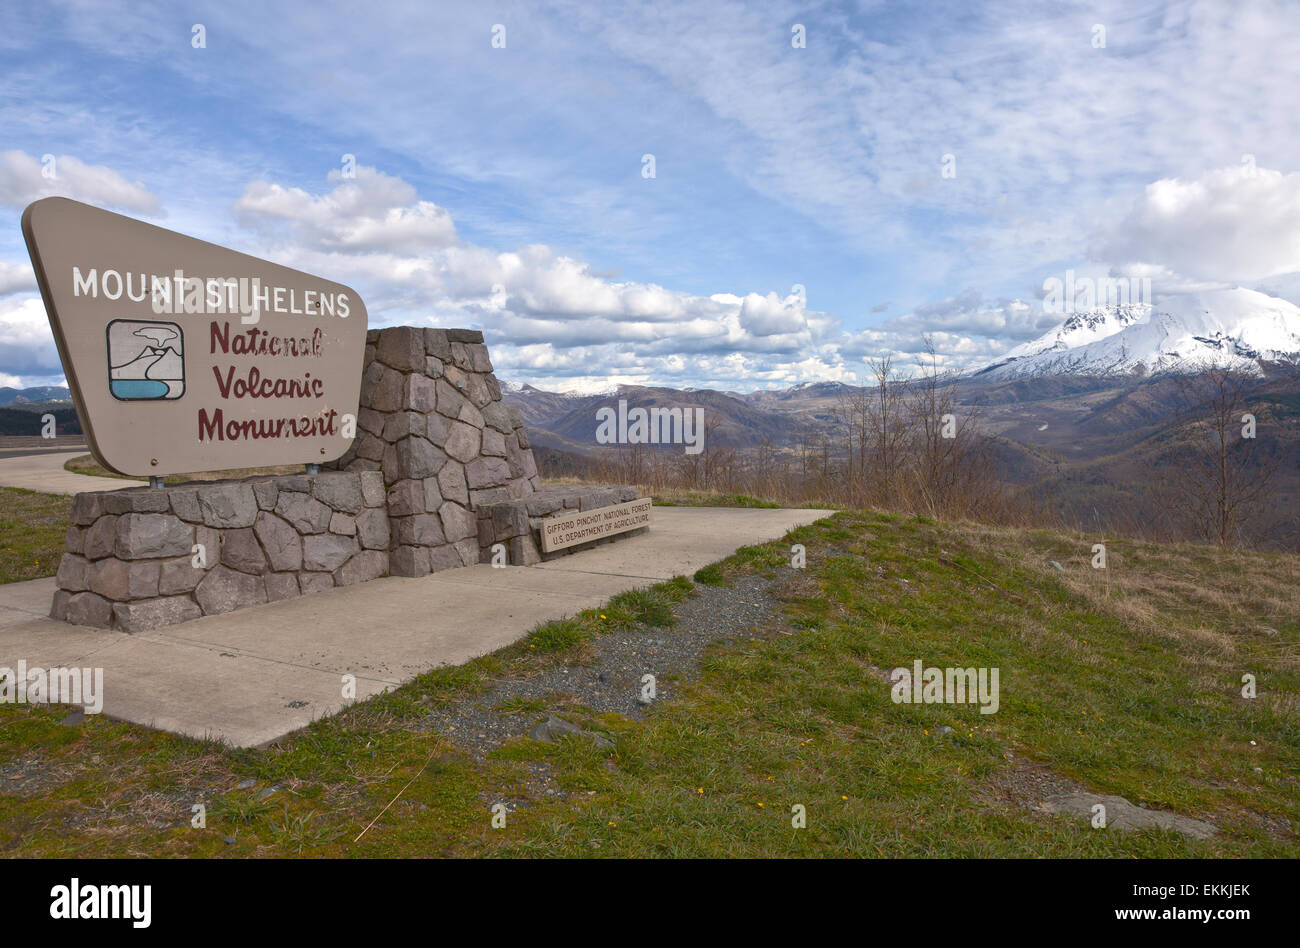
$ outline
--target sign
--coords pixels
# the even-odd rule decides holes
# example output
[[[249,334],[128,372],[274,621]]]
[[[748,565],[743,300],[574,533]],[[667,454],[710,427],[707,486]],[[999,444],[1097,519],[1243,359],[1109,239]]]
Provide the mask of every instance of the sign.
[[[640,498],[630,502],[549,518],[541,522],[542,552],[554,551],[649,525],[652,502],[651,498]]]
[[[143,476],[332,461],[344,453],[352,441],[360,391],[367,320],[365,305],[352,288],[65,198],[52,197],[35,202],[23,214],[22,227],[72,396],[90,448],[100,465],[121,474]]]

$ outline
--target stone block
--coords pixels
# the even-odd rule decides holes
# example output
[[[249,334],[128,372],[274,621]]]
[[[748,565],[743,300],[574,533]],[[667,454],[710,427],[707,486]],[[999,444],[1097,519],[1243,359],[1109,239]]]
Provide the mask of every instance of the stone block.
[[[244,574],[219,565],[211,568],[195,589],[195,597],[204,615],[221,614],[267,601],[263,577]]]
[[[462,329],[447,329],[446,331],[448,340],[452,342],[483,343],[485,338],[480,330]]]
[[[122,514],[135,512],[146,513],[166,513],[171,509],[167,490],[155,490],[146,487],[105,493],[103,500],[104,511],[111,514]]]
[[[378,381],[370,389],[370,407],[381,412],[394,412],[407,407],[404,403],[407,377],[395,369],[384,367],[377,361],[367,371],[367,375],[378,366],[380,370]]]
[[[334,571],[333,578],[336,586],[344,586],[372,580],[385,575],[389,568],[389,555],[387,551],[371,550],[363,550],[350,558],[345,564]]]
[[[403,402],[403,407],[421,413],[434,412],[436,402],[436,381],[421,373],[414,373],[407,377],[404,387]]]
[[[259,509],[257,499],[250,484],[244,483],[217,483],[204,485],[198,488],[198,501],[203,523],[208,526],[219,528],[239,528],[252,526]]]
[[[356,517],[356,533],[361,546],[366,549],[387,550],[390,545],[390,531],[388,514],[382,509],[374,508],[368,508]]]
[[[427,575],[430,571],[429,556],[427,547],[407,545],[397,547],[390,553],[390,574],[394,576],[411,577],[417,577]]]
[[[383,506],[385,499],[385,487],[382,474],[376,471],[366,471],[359,474],[362,491],[363,507],[378,507]]]
[[[258,541],[254,528],[241,528],[225,532],[221,541],[220,561],[223,565],[245,573],[260,575],[268,570],[268,559]],[[271,516],[264,512],[258,514],[258,520],[262,521]]]
[[[423,371],[425,355],[424,334],[422,329],[414,327],[392,327],[381,330],[377,346],[377,359],[386,365],[405,371]]]
[[[279,573],[270,573],[264,577],[268,603],[297,597],[301,594],[297,574],[293,572],[281,572]]]
[[[351,515],[339,512],[335,512],[332,516],[329,527],[329,533],[344,536],[356,536],[356,518]]]
[[[387,497],[388,502],[387,510],[390,517],[410,516],[419,513],[425,512],[425,493],[423,480],[416,480],[409,479],[396,481],[389,489]]]
[[[345,537],[328,534],[307,536],[303,541],[303,568],[310,571],[332,572],[343,564],[360,548],[355,537]]]
[[[390,471],[386,469],[386,473],[394,480],[409,478],[421,480],[436,474],[446,460],[446,454],[424,438],[409,437],[397,443],[395,452],[396,458],[395,468]]]
[[[424,511],[432,513],[437,512],[443,501],[437,477],[430,477],[423,480],[424,492]]]
[[[63,554],[57,573],[57,588],[72,592],[84,591],[89,588],[89,579],[91,562],[82,556],[71,552]]]
[[[331,573],[321,572],[304,572],[297,575],[303,596],[324,591],[333,588],[334,582]]]
[[[278,499],[279,488],[274,479],[268,478],[256,481],[252,485],[258,506],[260,511],[269,511],[274,510]]]
[[[445,501],[439,509],[443,532],[448,542],[454,543],[469,537],[477,536],[477,519],[474,513],[451,501]]]
[[[414,411],[401,411],[388,416],[383,428],[382,436],[385,441],[395,442],[412,435],[424,437],[426,433],[425,415]]]
[[[192,557],[182,557],[177,559],[161,561],[158,585],[159,595],[167,596],[191,592],[206,574],[206,570],[194,567]]]
[[[57,607],[63,614],[55,617],[75,625],[110,628],[112,623],[112,604],[106,599],[92,592],[81,592],[70,595]]]
[[[463,467],[459,462],[448,461],[437,475],[440,493],[445,500],[452,500],[464,505],[469,503],[469,495]]]
[[[344,472],[331,472],[316,475],[312,487],[312,496],[324,503],[334,510],[352,514],[359,512],[363,505],[360,478],[355,474]]]
[[[429,550],[430,571],[433,572],[460,567],[464,565],[459,552],[451,543]]]
[[[194,540],[194,528],[186,524],[177,517],[169,514],[128,513],[117,518],[116,540],[114,550],[118,558],[128,560],[177,556],[190,553]]]
[[[143,632],[161,628],[200,617],[203,611],[187,594],[167,597],[161,597],[139,602],[113,604],[113,612],[118,628],[128,633]]]
[[[103,493],[81,493],[75,495],[70,516],[72,523],[81,526],[90,526],[105,514]]]
[[[446,454],[457,461],[464,463],[474,460],[480,454],[480,430],[462,422],[457,421],[451,424],[444,448]]]
[[[452,419],[457,419],[462,407],[466,401],[465,397],[447,377],[436,380],[435,384],[437,396],[437,402],[436,407],[437,413]]]
[[[451,355],[450,342],[446,329],[427,328],[423,331],[426,354],[435,357],[441,362],[449,361]]]
[[[438,546],[446,543],[439,517],[435,514],[421,513],[412,516],[392,518],[390,522],[394,543],[402,545]]]
[[[504,458],[486,457],[479,457],[467,464],[465,469],[468,486],[472,490],[476,490],[501,486],[511,477],[508,465]]]
[[[291,524],[294,530],[301,534],[315,534],[327,530],[332,513],[330,507],[305,493],[291,492],[281,489],[274,512]]]
[[[96,559],[112,555],[116,549],[118,516],[100,516],[86,531],[84,536],[83,553],[88,559]]]

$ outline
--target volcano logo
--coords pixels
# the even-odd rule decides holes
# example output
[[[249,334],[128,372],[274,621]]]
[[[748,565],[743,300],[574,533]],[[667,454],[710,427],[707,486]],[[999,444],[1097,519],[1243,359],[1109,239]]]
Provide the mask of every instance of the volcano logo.
[[[106,330],[110,393],[119,400],[167,400],[181,398],[185,389],[183,334],[179,325],[169,322],[116,319],[109,323]]]

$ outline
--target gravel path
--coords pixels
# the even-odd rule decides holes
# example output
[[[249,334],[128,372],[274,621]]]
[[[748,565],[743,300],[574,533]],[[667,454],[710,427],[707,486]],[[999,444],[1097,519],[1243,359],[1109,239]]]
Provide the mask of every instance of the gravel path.
[[[640,627],[595,638],[596,659],[591,664],[555,666],[523,679],[505,680],[488,693],[430,711],[428,725],[479,758],[509,738],[525,734],[544,716],[543,712],[503,712],[495,709],[508,699],[544,699],[551,710],[564,705],[580,705],[599,713],[615,712],[631,720],[644,720],[644,708],[637,703],[641,676],[648,673],[656,676],[656,702],[671,700],[676,689],[674,681],[665,680],[671,674],[683,679],[695,674],[704,649],[720,640],[755,635],[754,629],[770,623],[778,606],[769,593],[774,581],[758,576],[733,577],[731,586],[719,587],[696,584],[697,595],[673,606],[678,624],[668,627]]]

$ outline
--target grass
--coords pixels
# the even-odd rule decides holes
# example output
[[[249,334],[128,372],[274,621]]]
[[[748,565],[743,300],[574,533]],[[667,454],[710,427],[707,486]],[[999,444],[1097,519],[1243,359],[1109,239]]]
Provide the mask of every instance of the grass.
[[[164,484],[171,485],[193,482],[223,480],[265,475],[301,474],[305,466],[298,464],[269,467],[237,469],[168,475],[164,479]],[[142,477],[122,475],[108,470],[99,465],[89,453],[71,458],[64,465],[64,469],[74,473],[90,476],[123,479],[139,481]]]
[[[73,499],[65,495],[45,494],[13,488],[0,488],[0,535],[3,539],[0,549],[0,583],[16,582],[54,575],[64,550],[66,533]]]
[[[0,705],[0,852],[10,855],[611,856],[1030,856],[1171,857],[1300,855],[1294,828],[1300,820],[1300,624],[1300,558],[1277,554],[1218,554],[1207,549],[845,512],[701,570],[697,582],[731,583],[745,574],[769,575],[784,612],[776,628],[716,645],[698,671],[639,723],[576,706],[562,695],[510,704],[515,711],[561,714],[616,741],[611,751],[569,737],[552,746],[515,738],[480,761],[423,726],[425,710],[440,703],[485,699],[497,680],[587,661],[603,635],[669,634],[676,605],[701,591],[686,578],[616,597],[603,607],[546,624],[512,646],[459,667],[438,669],[262,749],[234,750],[94,717],[64,728],[61,709]],[[1042,773],[1137,803],[1214,821],[1220,833],[1202,842],[1165,830],[1092,830],[1084,820],[1032,812],[1032,773]],[[976,705],[896,705],[882,671],[919,659],[932,666],[998,667],[1001,675],[1001,710],[981,716]],[[792,542],[807,547],[807,569],[788,569]],[[1090,568],[1093,542],[1107,543],[1108,569]],[[490,828],[494,802],[511,807],[505,829]],[[191,829],[191,806],[207,805],[207,829]],[[1256,675],[1259,697],[1242,698],[1242,675]],[[806,807],[807,829],[790,825],[794,805]]]

